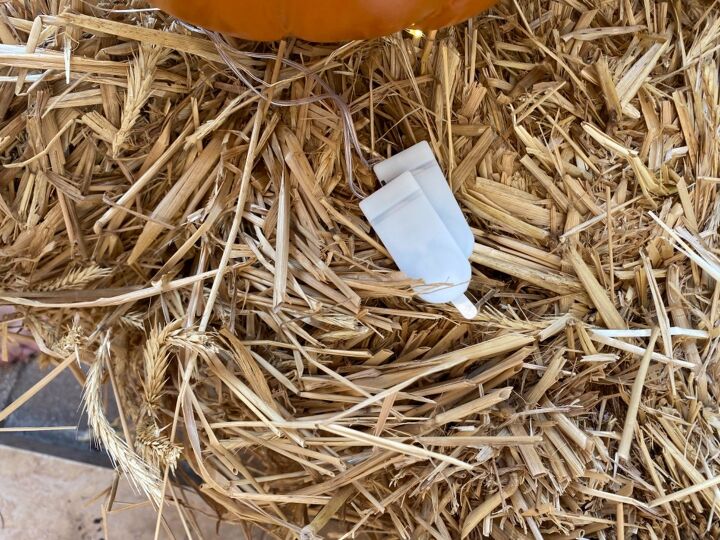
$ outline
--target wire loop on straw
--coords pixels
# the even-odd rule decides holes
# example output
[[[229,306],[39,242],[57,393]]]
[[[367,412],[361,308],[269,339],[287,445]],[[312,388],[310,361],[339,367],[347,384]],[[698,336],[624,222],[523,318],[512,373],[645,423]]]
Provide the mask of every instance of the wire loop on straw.
[[[197,27],[181,21],[182,25],[192,31],[204,34],[212,41],[221,57],[226,64],[241,82],[262,99],[273,105],[281,107],[290,107],[304,105],[329,100],[336,105],[343,123],[343,134],[345,169],[348,186],[355,197],[363,200],[366,196],[361,187],[357,186],[354,180],[352,153],[353,147],[361,163],[369,169],[370,165],[364,154],[352,118],[352,114],[346,101],[331,88],[326,81],[297,62],[268,53],[249,52],[231,48],[219,33]],[[281,100],[270,98],[255,86],[252,80],[267,89],[271,86],[267,82],[244,70],[240,64],[234,60],[231,56],[239,56],[251,59],[270,60],[279,60],[285,65],[298,70],[321,86],[325,93],[297,99]]]

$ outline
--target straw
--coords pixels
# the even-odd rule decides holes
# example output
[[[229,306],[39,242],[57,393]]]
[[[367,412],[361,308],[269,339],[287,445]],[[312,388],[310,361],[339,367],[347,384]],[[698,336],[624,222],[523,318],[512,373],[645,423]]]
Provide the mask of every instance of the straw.
[[[460,25],[425,33],[415,30],[371,41],[323,44],[289,38],[278,43],[251,43],[188,25],[144,4],[7,1],[0,6],[0,357],[34,343],[50,368],[45,378],[0,413],[5,419],[42,392],[53,392],[52,378],[70,372],[86,387],[85,402],[93,433],[121,470],[158,510],[156,537],[167,533],[166,514],[179,510],[184,525],[172,534],[192,537],[196,512],[217,516],[222,530],[237,525],[272,538],[609,538],[618,535],[658,538],[720,538],[718,371],[720,177],[719,108],[720,16],[711,2],[645,0],[501,2],[492,10]],[[359,209],[360,197],[378,188],[370,165],[424,140],[429,143],[475,236],[468,295],[479,310],[475,320],[463,321],[451,306],[427,304],[413,292],[417,282],[400,273]],[[198,490],[204,504],[189,506],[183,491]],[[103,510],[111,512],[115,485]]]

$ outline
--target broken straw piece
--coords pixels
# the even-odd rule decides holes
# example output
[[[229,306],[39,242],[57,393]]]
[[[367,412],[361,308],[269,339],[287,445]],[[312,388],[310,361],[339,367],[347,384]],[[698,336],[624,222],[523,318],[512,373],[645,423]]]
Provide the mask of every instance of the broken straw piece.
[[[471,268],[467,256],[461,252],[459,247],[412,174],[404,172],[360,203],[361,209],[400,269],[411,278],[423,280],[427,285],[414,288],[423,300],[433,303],[452,303],[466,319],[474,318],[477,313],[475,306],[465,296],[471,276]]]

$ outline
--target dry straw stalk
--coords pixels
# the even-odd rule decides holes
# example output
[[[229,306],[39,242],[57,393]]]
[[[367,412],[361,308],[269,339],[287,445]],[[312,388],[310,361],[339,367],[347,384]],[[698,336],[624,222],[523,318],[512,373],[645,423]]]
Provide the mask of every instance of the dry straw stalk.
[[[140,3],[6,0],[0,3],[0,252],[1,352],[34,340],[54,368],[45,379],[0,413],[4,419],[67,369],[86,385],[86,405],[96,435],[119,466],[164,515],[171,505],[185,517],[186,535],[195,536],[194,519],[175,485],[193,483],[211,511],[225,522],[263,529],[270,537],[402,539],[511,538],[720,538],[719,288],[720,162],[720,13],[706,0],[574,0],[502,1],[492,11],[460,25],[424,35],[406,32],[374,41],[324,45],[291,40],[266,45],[208,36]],[[424,139],[431,143],[476,237],[470,293],[481,311],[475,321],[461,321],[451,307],[426,304],[412,294],[413,281],[399,273],[363,218],[346,180],[343,112],[321,83],[344,103],[366,159],[381,159]],[[354,182],[367,193],[378,188],[371,170],[354,158]],[[104,407],[108,396],[119,403],[120,421],[112,424]],[[185,461],[197,476],[185,478],[177,459]],[[295,104],[274,106],[267,97]]]

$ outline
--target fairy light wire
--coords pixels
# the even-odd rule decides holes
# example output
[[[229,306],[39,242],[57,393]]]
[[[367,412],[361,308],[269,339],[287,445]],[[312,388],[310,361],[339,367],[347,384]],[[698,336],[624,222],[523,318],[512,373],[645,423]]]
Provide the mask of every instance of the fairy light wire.
[[[204,34],[212,41],[225,64],[245,86],[259,97],[272,105],[280,107],[294,107],[329,100],[336,106],[343,124],[344,165],[348,186],[354,196],[362,200],[367,196],[360,187],[356,185],[354,178],[352,153],[354,149],[361,163],[368,168],[371,166],[364,154],[356,131],[349,106],[346,101],[331,88],[327,82],[301,64],[286,58],[280,58],[276,55],[271,53],[261,53],[238,50],[229,46],[219,33],[196,27],[184,22],[180,23],[193,32]],[[264,60],[278,60],[284,64],[299,71],[306,77],[311,79],[319,85],[326,93],[288,100],[272,99],[254,85],[253,80],[267,91],[272,85],[257,77],[232,58],[233,54],[247,59]]]

